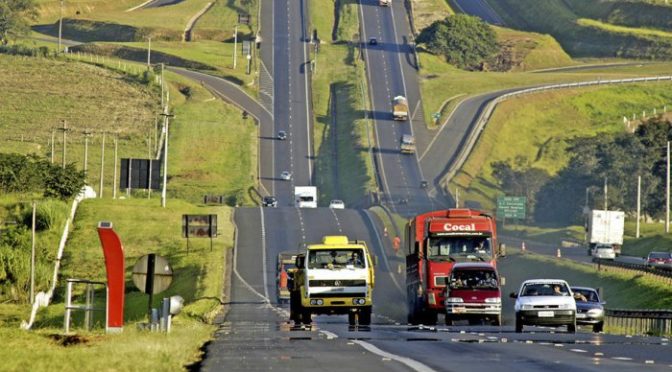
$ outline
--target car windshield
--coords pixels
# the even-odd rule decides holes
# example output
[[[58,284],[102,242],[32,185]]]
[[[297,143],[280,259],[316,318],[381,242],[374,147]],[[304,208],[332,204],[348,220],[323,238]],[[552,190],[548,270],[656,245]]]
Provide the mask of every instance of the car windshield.
[[[498,289],[498,280],[495,271],[491,270],[454,270],[451,275],[449,281],[449,285],[451,289]]]
[[[357,268],[365,268],[365,261],[362,249],[344,248],[335,248],[337,249],[325,250],[310,250],[308,257],[308,269],[342,269],[350,267]]]
[[[662,252],[653,252],[649,254],[649,258],[653,258],[660,259],[670,258],[670,253]]]
[[[559,283],[528,283],[522,288],[520,296],[522,297],[529,296],[569,296],[569,290],[567,286],[563,283],[557,282]]]
[[[491,239],[488,237],[451,237],[434,237],[428,239],[427,250],[427,255],[430,260],[439,261],[452,261],[472,259],[476,260],[485,261],[490,260],[492,254],[491,249]]]
[[[596,291],[589,289],[581,289],[573,288],[572,291],[573,291],[575,300],[579,302],[599,302],[599,296],[598,296]]]

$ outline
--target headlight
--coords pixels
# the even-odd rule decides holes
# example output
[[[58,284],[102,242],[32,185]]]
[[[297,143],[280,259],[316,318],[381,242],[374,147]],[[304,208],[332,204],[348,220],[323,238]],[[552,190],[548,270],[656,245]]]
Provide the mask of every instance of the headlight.
[[[317,304],[317,300],[313,299],[311,299],[310,302],[311,305],[315,305]]]
[[[591,309],[586,313],[591,316],[601,316],[603,314],[603,310],[601,309]]]
[[[557,306],[559,307],[557,308],[562,309],[572,309],[572,306],[569,304],[561,304]]]
[[[356,298],[352,300],[353,305],[364,305],[366,301],[366,299],[362,298]]]
[[[325,302],[321,299],[317,299],[316,302],[317,305],[323,305],[324,303]]]
[[[449,297],[444,301],[447,303],[462,303],[464,302],[462,298],[456,297]]]
[[[486,298],[484,302],[487,303],[501,303],[501,298],[497,297],[493,297],[495,298]]]
[[[531,310],[533,309],[533,305],[528,304],[524,304],[521,306],[521,310]]]

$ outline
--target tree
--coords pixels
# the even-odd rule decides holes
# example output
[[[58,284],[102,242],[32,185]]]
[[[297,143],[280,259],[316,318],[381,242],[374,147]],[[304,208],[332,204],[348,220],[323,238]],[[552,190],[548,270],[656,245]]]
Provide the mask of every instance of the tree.
[[[37,9],[34,0],[2,0],[0,3],[0,43],[6,46],[11,38],[26,34],[30,31],[29,20],[35,19],[37,16]]]
[[[479,18],[462,14],[458,14],[435,22],[428,27],[422,30],[417,39],[418,43],[424,43],[431,53],[444,56],[448,62],[461,68],[472,69],[477,68],[489,57],[496,53],[498,49],[495,32],[490,26]]]

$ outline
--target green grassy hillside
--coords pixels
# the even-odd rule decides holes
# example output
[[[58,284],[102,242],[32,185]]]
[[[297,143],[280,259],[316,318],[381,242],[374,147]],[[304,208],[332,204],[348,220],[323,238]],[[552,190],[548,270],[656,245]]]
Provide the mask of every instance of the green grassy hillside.
[[[512,28],[549,34],[559,41],[565,50],[574,57],[617,57],[655,59],[672,59],[672,41],[662,38],[639,34],[627,34],[616,32],[612,30],[581,25],[576,21],[580,18],[567,3],[562,0],[537,1],[533,0],[488,0],[488,2],[506,22]],[[642,20],[638,23],[625,25],[633,27],[644,27],[650,24]],[[604,5],[606,1],[599,4]]]

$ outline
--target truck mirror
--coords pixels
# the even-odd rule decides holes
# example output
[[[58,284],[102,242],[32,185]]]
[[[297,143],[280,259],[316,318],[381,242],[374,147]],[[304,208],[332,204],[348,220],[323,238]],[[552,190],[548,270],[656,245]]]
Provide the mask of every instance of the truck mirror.
[[[296,267],[300,269],[303,269],[305,264],[305,256],[300,255],[296,257],[295,263]]]
[[[511,292],[510,295],[511,298],[515,298],[514,299],[518,297],[516,293],[515,292]]]
[[[506,285],[506,281],[505,277],[500,277],[500,286],[504,286]]]

